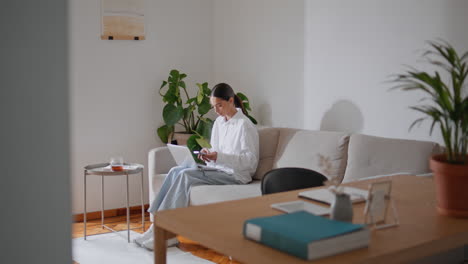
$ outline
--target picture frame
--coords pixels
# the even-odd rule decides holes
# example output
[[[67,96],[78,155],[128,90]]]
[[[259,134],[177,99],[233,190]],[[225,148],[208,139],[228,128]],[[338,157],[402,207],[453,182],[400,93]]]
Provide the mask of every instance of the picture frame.
[[[383,181],[377,182],[370,184],[369,189],[369,194],[364,211],[366,224],[370,225],[377,229],[379,229],[397,226],[399,225],[399,221],[395,206],[393,200],[391,199],[392,181],[388,180],[389,181]],[[388,221],[390,217],[392,222]],[[391,213],[391,217],[387,215]]]
[[[101,40],[145,40],[145,0],[101,0]]]

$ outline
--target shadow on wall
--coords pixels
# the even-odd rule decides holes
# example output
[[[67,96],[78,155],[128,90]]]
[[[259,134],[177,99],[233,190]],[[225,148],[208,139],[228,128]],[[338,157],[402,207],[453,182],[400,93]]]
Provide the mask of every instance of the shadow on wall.
[[[363,128],[363,117],[362,113],[358,107],[352,102],[347,100],[341,100],[334,103],[330,109],[325,113],[321,121],[320,130],[331,131],[335,131],[353,133],[360,133]]]

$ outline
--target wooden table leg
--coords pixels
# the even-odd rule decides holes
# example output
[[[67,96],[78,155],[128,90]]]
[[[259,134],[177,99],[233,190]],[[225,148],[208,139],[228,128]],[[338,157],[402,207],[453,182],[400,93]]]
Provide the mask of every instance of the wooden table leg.
[[[176,236],[172,233],[167,231],[166,230],[159,227],[155,224],[154,239],[155,243],[154,244],[154,263],[157,264],[166,264],[167,248],[167,240]]]

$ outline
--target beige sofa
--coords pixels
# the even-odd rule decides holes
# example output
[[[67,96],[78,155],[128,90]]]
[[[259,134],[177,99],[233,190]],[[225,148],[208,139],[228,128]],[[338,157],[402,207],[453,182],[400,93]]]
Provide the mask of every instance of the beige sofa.
[[[429,172],[428,160],[432,154],[440,152],[441,148],[437,143],[421,141],[386,138],[364,135],[325,131],[316,131],[286,128],[263,128],[259,130],[260,146],[260,161],[252,182],[245,185],[208,185],[192,187],[190,194],[190,205],[197,205],[260,196],[260,182],[265,173],[274,168],[285,167],[301,167],[319,171],[327,177],[338,177],[343,183],[373,176],[404,173],[417,174],[424,174]],[[156,196],[169,169],[176,165],[167,147],[160,147],[150,150],[149,155],[149,190],[150,202]]]

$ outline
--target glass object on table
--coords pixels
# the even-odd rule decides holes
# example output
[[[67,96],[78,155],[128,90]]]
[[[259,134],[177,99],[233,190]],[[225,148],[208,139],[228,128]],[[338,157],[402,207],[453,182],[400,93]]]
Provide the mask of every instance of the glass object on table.
[[[112,170],[115,171],[123,171],[124,169],[124,165],[123,158],[118,156],[119,157],[112,157],[110,160],[110,165]]]
[[[352,222],[353,216],[353,209],[351,200],[349,194],[342,192],[336,192],[335,194],[335,198],[332,204],[330,209],[331,213],[330,212],[331,219],[346,222]]]

